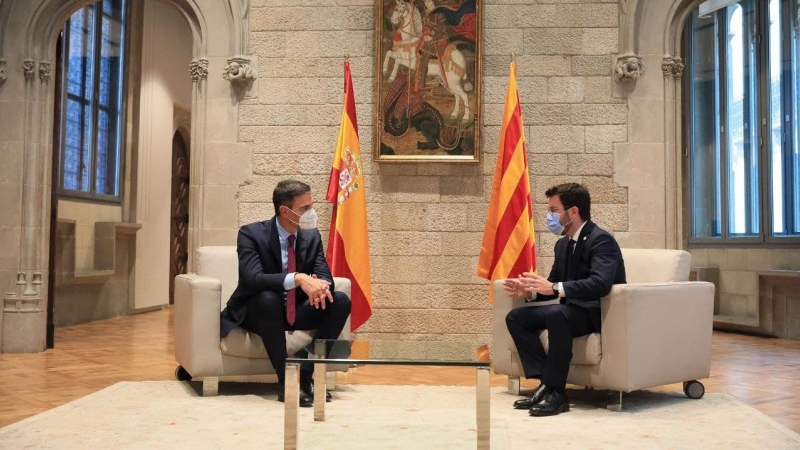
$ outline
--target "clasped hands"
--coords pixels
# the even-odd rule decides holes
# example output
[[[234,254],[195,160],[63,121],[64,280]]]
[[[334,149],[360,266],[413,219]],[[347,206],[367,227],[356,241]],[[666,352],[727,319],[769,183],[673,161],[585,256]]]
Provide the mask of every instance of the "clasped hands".
[[[515,278],[510,278],[503,280],[503,287],[506,292],[513,297],[524,298],[529,298],[529,293],[535,293],[543,295],[554,295],[553,284],[546,278],[538,275],[532,272],[525,272]]]
[[[323,279],[319,279],[314,273],[310,276],[302,273],[297,273],[295,276],[295,285],[300,288],[308,295],[309,303],[317,309],[326,309],[326,300],[332,303],[333,301],[333,297],[329,287],[331,283]]]

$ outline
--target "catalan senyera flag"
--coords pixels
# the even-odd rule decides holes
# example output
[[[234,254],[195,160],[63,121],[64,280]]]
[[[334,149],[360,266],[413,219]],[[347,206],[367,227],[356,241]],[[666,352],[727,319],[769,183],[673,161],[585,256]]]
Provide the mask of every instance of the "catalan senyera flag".
[[[350,279],[352,284],[351,297],[352,306],[351,315],[351,332],[355,330],[368,320],[372,313],[372,303],[365,188],[363,166],[360,152],[354,94],[349,62],[345,60],[344,71],[344,99],[339,133],[333,161],[327,196],[327,201],[333,204],[328,247],[326,256],[333,275]]]
[[[516,62],[511,62],[498,153],[492,188],[492,194],[489,205],[477,271],[478,276],[491,281],[518,276],[522,273],[536,269],[535,240],[533,231],[528,164],[522,114],[516,80]],[[493,289],[490,288],[489,302],[493,303]]]

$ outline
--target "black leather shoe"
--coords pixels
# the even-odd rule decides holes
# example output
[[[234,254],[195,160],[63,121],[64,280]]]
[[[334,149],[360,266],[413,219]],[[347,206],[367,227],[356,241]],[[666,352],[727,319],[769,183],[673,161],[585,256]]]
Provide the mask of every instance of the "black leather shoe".
[[[539,403],[531,407],[529,411],[530,416],[539,417],[556,415],[565,412],[569,411],[569,401],[564,390],[560,389],[552,389]]]
[[[522,399],[515,401],[513,405],[515,409],[529,409],[540,402],[544,398],[546,394],[550,392],[550,388],[541,383],[539,386],[529,398]]]
[[[299,392],[299,407],[309,407],[313,406],[313,397],[307,393],[302,387]],[[285,389],[283,385],[280,385],[279,389],[278,398],[278,402],[285,402]]]
[[[301,380],[300,387],[301,385],[301,390],[307,391],[313,400],[314,394],[314,385],[313,380],[305,381]],[[332,397],[331,392],[326,390],[326,402],[332,402]]]

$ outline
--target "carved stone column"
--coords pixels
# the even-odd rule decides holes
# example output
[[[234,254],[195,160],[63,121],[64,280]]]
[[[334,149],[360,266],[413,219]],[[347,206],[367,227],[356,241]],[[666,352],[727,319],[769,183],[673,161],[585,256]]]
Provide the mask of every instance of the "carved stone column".
[[[41,202],[45,192],[44,171],[42,164],[46,159],[45,153],[49,151],[45,144],[47,133],[41,124],[52,119],[52,111],[42,106],[42,99],[46,94],[50,78],[51,66],[48,61],[40,61],[38,68],[40,83],[36,83],[36,62],[31,59],[24,59],[22,66],[23,74],[26,80],[26,104],[25,118],[26,144],[24,148],[23,190],[22,195],[22,227],[20,263],[16,282],[12,290],[6,293],[3,300],[2,353],[30,353],[44,351],[46,346],[46,303],[43,273],[45,272],[45,259],[42,254],[46,246],[46,235],[43,220],[45,214],[41,207]]]
[[[191,131],[192,152],[190,170],[190,198],[189,213],[190,229],[188,241],[189,255],[187,270],[192,271],[195,266],[195,250],[203,245],[204,215],[204,182],[205,147],[206,109],[207,84],[209,62],[208,58],[199,58],[192,61],[189,68],[192,82],[192,102],[194,106],[192,112],[193,117]]]
[[[665,125],[665,184],[666,190],[665,205],[666,209],[665,222],[665,248],[681,248],[683,239],[681,198],[682,194],[682,188],[679,183],[681,179],[682,165],[682,131],[681,126],[682,108],[680,84],[684,69],[683,59],[666,55],[662,60],[662,72],[664,77],[665,109],[664,113]]]

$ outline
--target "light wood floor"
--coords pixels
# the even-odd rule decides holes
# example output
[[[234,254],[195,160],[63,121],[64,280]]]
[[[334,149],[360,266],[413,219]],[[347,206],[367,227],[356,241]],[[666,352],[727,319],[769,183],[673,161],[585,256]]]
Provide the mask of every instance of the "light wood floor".
[[[4,426],[81,397],[121,381],[158,380],[172,380],[176,363],[173,356],[172,309],[56,329],[56,349],[37,354],[20,355],[0,354],[0,426]],[[796,432],[800,432],[800,341],[778,340],[715,332],[713,340],[712,377],[703,381],[708,392],[726,392],[751,405]],[[424,368],[365,366],[338,377],[340,383],[373,384],[474,385],[475,369],[461,368]],[[506,377],[492,374],[492,386],[506,386]],[[659,389],[681,392],[681,385],[670,385]]]

